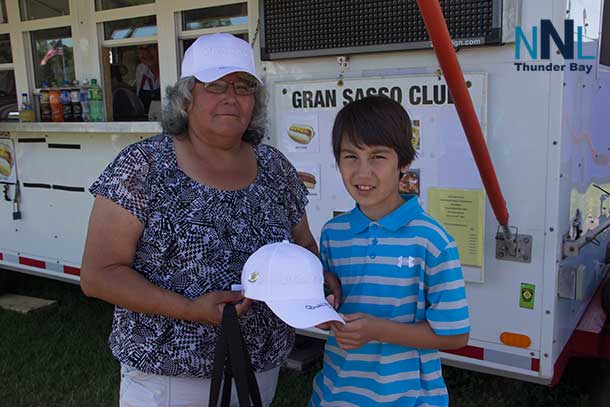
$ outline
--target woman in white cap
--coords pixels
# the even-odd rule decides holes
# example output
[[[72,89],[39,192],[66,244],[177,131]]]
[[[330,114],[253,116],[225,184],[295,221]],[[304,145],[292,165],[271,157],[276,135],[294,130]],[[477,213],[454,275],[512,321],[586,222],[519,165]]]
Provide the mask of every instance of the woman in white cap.
[[[207,406],[210,378],[219,323],[224,303],[243,300],[241,292],[231,292],[231,286],[240,282],[241,270],[249,255],[265,244],[286,239],[317,253],[317,248],[308,226],[305,210],[307,193],[294,168],[278,150],[263,144],[264,112],[262,82],[255,72],[252,50],[248,43],[228,34],[216,34],[198,38],[184,55],[181,77],[174,86],[168,88],[161,134],[125,147],[89,189],[95,196],[82,265],[81,286],[86,295],[99,298],[116,305],[109,343],[112,352],[121,364],[120,406]],[[275,392],[279,368],[293,346],[294,332],[263,303],[245,300],[237,306],[243,335],[252,359],[264,404],[269,406]]]

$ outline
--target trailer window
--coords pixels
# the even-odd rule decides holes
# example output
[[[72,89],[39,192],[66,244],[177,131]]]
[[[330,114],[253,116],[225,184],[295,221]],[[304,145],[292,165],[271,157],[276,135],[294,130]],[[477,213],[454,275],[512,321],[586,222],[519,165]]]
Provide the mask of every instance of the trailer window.
[[[148,16],[146,17],[134,18],[112,21],[104,23],[104,36],[105,40],[115,40],[153,36],[157,35],[157,25],[155,16]]]
[[[12,54],[10,39],[10,34],[0,34],[0,64],[13,63]]]
[[[69,0],[20,0],[19,2],[21,18],[22,21],[26,21],[61,16],[70,15]]]
[[[154,3],[156,0],[96,0],[95,5],[96,11],[106,10],[126,7],[139,5],[150,4]]]
[[[6,5],[4,0],[0,0],[0,23],[6,23],[8,22],[6,10]]]
[[[17,94],[15,85],[14,70],[4,70],[0,72],[0,121],[6,121],[12,118],[18,121],[18,109]]]
[[[35,86],[40,89],[45,81],[49,84],[54,81],[62,85],[64,81],[72,82],[75,78],[73,51],[73,44],[70,27],[57,28],[44,30],[34,31],[30,33],[31,37],[32,51],[35,79]]]
[[[248,21],[247,12],[247,3],[234,4],[186,11],[182,13],[182,28],[184,31],[218,27],[225,27],[239,25],[247,25]]]
[[[219,32],[226,32],[248,41],[248,8],[246,2],[183,11],[181,14],[181,21],[180,30],[178,34],[179,40],[178,44],[179,46],[178,51],[179,65],[185,52],[199,36]]]
[[[104,65],[104,75],[111,78],[105,81],[106,94],[110,95],[108,103],[109,120],[118,121],[135,121],[158,120],[160,115],[160,90],[158,48],[156,44],[145,44],[141,45],[105,48],[103,53]]]
[[[602,24],[601,35],[600,54],[599,58],[600,64],[610,66],[610,0],[604,1],[603,10]]]

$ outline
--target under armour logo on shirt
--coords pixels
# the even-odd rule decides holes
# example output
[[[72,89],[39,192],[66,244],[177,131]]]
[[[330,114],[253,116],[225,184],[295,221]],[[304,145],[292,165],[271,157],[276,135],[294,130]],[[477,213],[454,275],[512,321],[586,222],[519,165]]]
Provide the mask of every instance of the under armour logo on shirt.
[[[400,268],[405,264],[410,268],[414,267],[414,258],[410,256],[406,259],[404,259],[402,255],[398,259],[398,261],[397,266]]]

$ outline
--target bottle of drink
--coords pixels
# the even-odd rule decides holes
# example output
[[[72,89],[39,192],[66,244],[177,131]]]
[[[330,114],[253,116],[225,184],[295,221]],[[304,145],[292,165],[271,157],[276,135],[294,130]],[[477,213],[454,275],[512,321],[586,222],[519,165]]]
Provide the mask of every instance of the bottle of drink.
[[[63,109],[61,101],[61,96],[59,88],[57,86],[56,81],[52,81],[50,90],[49,91],[49,101],[51,109],[51,120],[54,122],[63,122],[64,120]]]
[[[82,108],[80,100],[80,91],[79,84],[77,80],[75,80],[70,91],[70,99],[72,107],[73,121],[78,122],[83,122],[82,112]]]
[[[103,121],[103,102],[102,89],[97,83],[97,79],[92,79],[91,84],[89,88],[89,103],[90,117],[90,121],[95,122],[99,122]]]
[[[89,83],[87,79],[82,81],[80,89],[80,99],[82,111],[82,115],[83,121],[90,121],[90,114],[88,98]]]
[[[22,93],[22,104],[19,113],[20,122],[35,122],[35,113],[29,100],[27,93]]]
[[[51,122],[51,111],[49,99],[49,91],[47,82],[43,82],[42,87],[40,91],[40,118],[42,122]]]
[[[65,80],[63,85],[60,89],[60,98],[62,105],[64,116],[64,121],[69,122],[74,121],[73,116],[71,100],[70,91],[70,86],[69,81]]]

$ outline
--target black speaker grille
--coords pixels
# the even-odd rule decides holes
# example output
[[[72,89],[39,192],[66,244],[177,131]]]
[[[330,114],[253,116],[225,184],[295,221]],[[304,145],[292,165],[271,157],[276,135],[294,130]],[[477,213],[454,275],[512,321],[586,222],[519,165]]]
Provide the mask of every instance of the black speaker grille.
[[[430,48],[430,43],[416,0],[262,0],[261,5],[261,48],[263,60],[335,54],[340,52],[351,53]],[[441,5],[454,43],[459,46],[497,44],[501,42],[501,0],[440,0]]]

